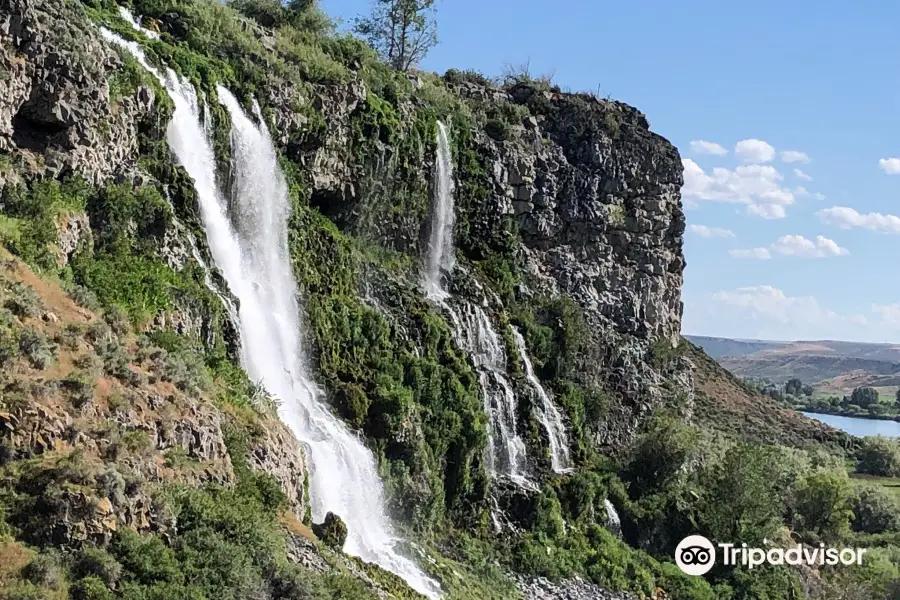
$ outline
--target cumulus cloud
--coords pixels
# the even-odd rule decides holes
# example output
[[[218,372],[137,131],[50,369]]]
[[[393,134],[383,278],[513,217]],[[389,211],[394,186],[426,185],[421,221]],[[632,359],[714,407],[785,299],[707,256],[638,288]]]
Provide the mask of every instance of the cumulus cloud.
[[[860,228],[883,234],[900,234],[900,217],[894,215],[871,212],[863,215],[852,208],[835,206],[818,212],[817,216],[824,222],[845,229]]]
[[[717,143],[701,140],[695,140],[690,142],[690,148],[693,153],[698,154],[704,154],[720,156],[726,155],[728,152],[724,147]]]
[[[810,158],[806,153],[798,151],[792,150],[781,151],[781,158],[783,162],[790,163],[810,163]]]
[[[884,307],[865,313],[840,314],[824,306],[813,296],[792,296],[781,289],[770,285],[757,285],[721,291],[712,294],[686,298],[683,332],[688,333],[766,339],[799,340],[838,339],[864,341],[882,341],[900,330],[900,307]],[[898,321],[892,327],[884,315],[893,315]]]
[[[772,161],[775,157],[776,153],[775,148],[766,142],[758,139],[746,139],[736,143],[734,151],[738,158],[748,163],[764,163]]]
[[[752,204],[747,207],[747,213],[753,216],[757,216],[764,219],[770,219],[768,220],[785,218],[786,214],[784,206],[776,204]]]
[[[885,159],[879,159],[878,165],[885,173],[893,175],[894,174],[900,174],[900,158],[889,158]]]
[[[721,291],[713,295],[713,299],[719,303],[739,308],[758,317],[763,317],[772,319],[779,323],[786,324],[797,319],[808,321],[835,318],[836,314],[829,310],[822,308],[814,297],[809,296],[801,297],[790,297],[781,290],[770,285],[761,285],[739,288],[729,291]]]
[[[823,236],[816,236],[815,240],[810,240],[800,235],[785,235],[769,246],[749,249],[734,249],[729,251],[730,255],[736,258],[746,258],[764,260],[769,260],[776,254],[787,256],[810,258],[824,258],[848,255],[850,251],[840,246],[832,240]]]
[[[793,171],[796,177],[800,179],[808,182],[813,181],[812,177],[800,169],[798,168],[794,168]]]
[[[769,219],[777,219],[785,217],[785,207],[793,203],[795,199],[794,193],[788,188],[782,185],[783,176],[771,165],[748,164],[739,166],[733,170],[725,168],[715,168],[707,172],[691,159],[683,159],[684,175],[683,197],[687,199],[726,202],[746,205],[748,214]]]
[[[710,227],[703,225],[695,225],[693,224],[689,226],[689,230],[693,233],[704,238],[732,238],[736,236],[733,231],[729,229]]]
[[[799,235],[785,235],[777,240],[771,247],[773,251],[783,255],[812,258],[822,258],[848,255],[849,251],[845,248],[841,247],[834,241],[821,235],[817,236],[814,241]]]
[[[759,248],[747,249],[735,249],[729,250],[729,254],[733,257],[738,258],[746,258],[764,260],[768,260],[772,258],[771,254],[767,248],[763,247],[757,247]]]

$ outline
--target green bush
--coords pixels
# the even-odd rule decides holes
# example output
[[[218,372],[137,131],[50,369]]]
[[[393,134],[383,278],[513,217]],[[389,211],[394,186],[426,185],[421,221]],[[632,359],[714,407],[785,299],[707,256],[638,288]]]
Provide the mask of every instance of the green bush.
[[[45,369],[56,360],[58,350],[58,346],[48,338],[43,332],[27,327],[20,330],[19,337],[19,348],[22,353],[29,361],[33,368],[41,370]]]
[[[843,536],[849,529],[850,520],[854,517],[851,508],[853,492],[849,479],[845,473],[822,470],[818,470],[807,475],[798,482],[794,494],[794,504],[793,509],[799,530],[815,534],[819,539],[836,540]]]
[[[853,530],[873,534],[878,534],[900,530],[900,502],[893,493],[881,487],[866,486],[860,489],[855,497],[853,505],[853,515],[852,526]]]
[[[20,282],[12,282],[6,291],[9,297],[4,301],[4,306],[17,316],[21,318],[32,318],[40,316],[44,308],[42,300],[33,288]]]
[[[883,436],[864,438],[863,443],[858,453],[857,472],[866,474],[890,477],[900,475],[900,448],[896,442]]]

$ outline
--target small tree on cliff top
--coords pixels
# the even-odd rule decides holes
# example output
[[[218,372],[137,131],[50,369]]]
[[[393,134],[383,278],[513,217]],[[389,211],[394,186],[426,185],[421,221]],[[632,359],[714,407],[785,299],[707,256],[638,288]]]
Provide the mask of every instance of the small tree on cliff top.
[[[433,6],[435,0],[376,0],[370,17],[356,19],[355,31],[362,36],[396,69],[405,71],[417,64],[437,42],[436,23]]]

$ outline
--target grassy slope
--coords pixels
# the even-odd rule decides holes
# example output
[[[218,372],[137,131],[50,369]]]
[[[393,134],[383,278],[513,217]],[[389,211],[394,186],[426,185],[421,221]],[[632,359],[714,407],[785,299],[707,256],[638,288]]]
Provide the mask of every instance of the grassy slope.
[[[841,446],[845,444],[848,436],[839,431],[790,410],[779,407],[770,398],[750,392],[741,385],[739,380],[702,350],[686,340],[687,356],[695,365],[696,414],[699,421],[727,434],[744,437],[760,443],[777,443],[800,447],[822,442]]]

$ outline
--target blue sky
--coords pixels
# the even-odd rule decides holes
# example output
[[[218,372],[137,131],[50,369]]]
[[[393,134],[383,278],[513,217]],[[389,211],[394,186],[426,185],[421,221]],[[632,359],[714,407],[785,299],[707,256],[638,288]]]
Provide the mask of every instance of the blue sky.
[[[687,217],[683,333],[765,339],[836,339],[900,343],[900,216],[900,146],[900,80],[898,74],[900,2],[760,1],[749,3],[689,0],[606,2],[595,0],[437,0],[440,42],[421,67],[441,73],[452,67],[498,75],[506,64],[530,63],[532,73],[554,72],[554,82],[574,90],[596,90],[637,107],[647,115],[653,130],[677,145],[684,159],[686,184],[683,193]],[[349,20],[370,8],[369,0],[321,0],[327,13]]]

